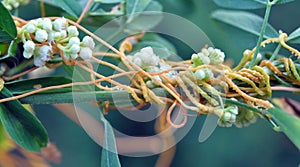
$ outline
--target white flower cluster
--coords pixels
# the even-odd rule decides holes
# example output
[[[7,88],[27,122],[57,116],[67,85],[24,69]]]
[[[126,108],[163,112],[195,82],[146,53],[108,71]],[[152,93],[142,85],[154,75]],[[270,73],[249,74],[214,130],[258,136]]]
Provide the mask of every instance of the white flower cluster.
[[[223,111],[223,113],[221,117],[219,118],[218,125],[224,127],[230,127],[236,122],[236,118],[239,112],[238,111],[238,107],[235,105],[230,105],[226,107]]]
[[[209,47],[209,48],[202,49],[202,50],[200,53],[192,55],[191,60],[193,64],[193,68],[203,65],[209,65],[209,64],[213,65],[220,64],[224,62],[225,54],[221,50],[212,48],[213,47]],[[211,79],[212,77],[213,79],[213,73],[210,69],[206,68],[204,68],[196,71],[195,70],[195,75],[196,79],[200,80],[204,80],[206,81]]]
[[[140,67],[144,70],[148,72],[160,72],[168,70],[172,68],[171,66],[166,63],[155,54],[152,47],[146,47],[144,48],[143,48],[132,56],[127,56],[129,57],[127,58]],[[178,72],[176,71],[172,71],[164,73],[165,76],[172,80],[178,75]],[[147,78],[146,83],[149,88],[152,88],[157,87],[157,84],[153,81]],[[161,77],[157,76],[154,76],[155,79],[161,81],[159,82],[164,82],[164,81]]]
[[[54,52],[52,49],[52,44],[57,44],[57,47],[64,53],[64,57],[67,59],[71,58],[76,59],[79,54],[82,59],[89,59],[92,55],[92,51],[95,46],[95,44],[92,38],[86,35],[81,42],[78,37],[79,33],[76,26],[68,26],[68,21],[64,18],[59,18],[53,21],[48,18],[32,20],[27,24],[21,28],[19,32],[22,38],[24,50],[23,54],[25,58],[30,59],[34,54],[34,64],[37,66],[44,66],[45,62],[50,60],[51,56]],[[30,38],[34,35],[34,39]],[[36,43],[40,43],[37,47]]]
[[[254,111],[248,110],[241,110],[237,116],[236,120],[235,125],[240,128],[243,127],[249,126],[251,124],[255,123],[257,120],[258,115],[253,112]]]
[[[29,0],[3,0],[2,3],[6,9],[7,8],[9,10],[15,9],[17,8],[21,5],[26,5],[31,1]]]

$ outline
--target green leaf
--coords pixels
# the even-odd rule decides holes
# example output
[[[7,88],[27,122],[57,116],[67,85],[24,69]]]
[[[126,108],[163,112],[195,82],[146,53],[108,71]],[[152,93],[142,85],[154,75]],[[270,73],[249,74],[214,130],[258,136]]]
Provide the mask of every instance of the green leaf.
[[[61,8],[69,14],[77,18],[78,18],[78,15],[79,17],[82,11],[82,8],[77,1],[71,0],[73,1],[67,0],[54,0],[55,4],[55,6],[57,6]]]
[[[13,19],[12,18],[8,10],[4,7],[2,3],[0,3],[0,36],[0,42],[10,41],[8,40],[13,39],[17,36],[17,31],[16,26]]]
[[[124,0],[96,0],[93,2],[99,2],[105,4],[109,4],[120,3]]]
[[[267,1],[265,0],[214,0],[214,1],[218,6],[226,8],[237,9],[254,9],[265,8],[267,4]]]
[[[2,30],[0,30],[0,42],[2,43],[3,42],[7,42],[12,40],[15,38],[13,38],[8,34]]]
[[[218,10],[214,12],[213,11],[212,18],[213,18],[217,20],[233,26],[253,34],[259,36],[263,22],[263,18],[257,15],[248,12],[238,11]],[[278,37],[278,33],[271,25],[267,24],[266,31],[264,35],[264,38],[271,38]]]
[[[162,19],[162,12],[161,12],[163,8],[161,4],[159,2],[155,1],[151,1],[148,5],[144,10],[143,13],[133,14],[131,19],[130,21],[128,18],[126,27],[127,31],[132,32],[132,33],[139,32],[142,30],[148,30],[152,28],[158,24]]]
[[[300,27],[298,28],[290,34],[288,38],[287,39],[288,42],[293,43],[298,43],[299,45],[300,41]]]
[[[100,109],[100,120],[101,122],[104,126],[104,140],[102,152],[101,157],[101,167],[121,167],[117,151],[115,138],[113,129],[109,122],[106,120],[103,114]]]
[[[35,90],[46,87],[59,85],[64,84],[72,83],[73,82],[69,79],[64,77],[43,77],[45,78],[28,79],[12,81],[13,82],[6,82],[4,86],[10,90],[12,94],[16,95],[17,94],[21,94],[29,92]],[[67,88],[62,89],[61,87],[60,89],[56,89],[43,92],[41,93],[53,93],[58,92],[62,93],[63,91],[64,90],[68,92],[71,92],[72,90],[71,88],[67,89]]]
[[[214,1],[218,6],[226,8],[237,9],[256,9],[265,8],[267,4],[267,0],[214,0]],[[293,1],[295,0],[280,0],[275,3],[277,4],[281,4],[288,3]]]
[[[296,0],[279,0],[279,2],[278,0],[276,4],[282,4],[292,2]]]
[[[300,120],[299,118],[288,113],[284,111],[280,108],[272,108],[268,109],[269,114],[271,115],[279,126],[280,130],[285,133],[294,144],[300,149]]]
[[[136,13],[143,12],[149,4],[150,4],[151,0],[127,0],[126,3],[126,12],[128,16],[127,24],[128,23],[132,21],[135,16],[136,18]]]
[[[0,103],[0,119],[5,129],[13,140],[19,145],[25,149],[31,151],[35,152],[39,152],[41,147],[45,147],[48,142],[48,137],[47,133],[45,129],[39,120],[18,101],[14,100],[8,102]],[[4,87],[0,93],[0,97],[2,98],[13,97],[10,91]]]

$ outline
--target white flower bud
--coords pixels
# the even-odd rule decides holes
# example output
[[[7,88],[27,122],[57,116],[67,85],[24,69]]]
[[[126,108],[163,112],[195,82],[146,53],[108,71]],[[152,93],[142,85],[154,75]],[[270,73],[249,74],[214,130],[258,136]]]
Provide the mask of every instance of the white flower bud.
[[[33,54],[33,52],[28,52],[24,51],[23,54],[23,56],[27,59],[31,58]]]
[[[82,41],[83,46],[88,47],[93,50],[95,46],[94,40],[89,36],[85,36]]]
[[[219,49],[215,49],[211,47],[208,48],[209,56],[211,64],[220,64],[224,62],[225,55],[224,52],[223,52]]]
[[[76,54],[80,51],[80,46],[78,44],[74,44],[70,47],[69,51],[73,54],[77,53]]]
[[[29,22],[26,26],[26,31],[29,33],[34,33],[36,30],[36,25],[32,24]]]
[[[92,56],[92,50],[88,47],[83,47],[82,49],[81,47],[79,54],[82,59],[87,60],[91,58]]]
[[[38,53],[37,54],[40,58],[42,61],[46,61],[50,60],[50,55],[52,51],[52,47],[50,46],[45,45],[41,46],[38,50]]]
[[[35,34],[35,39],[39,42],[43,42],[47,40],[48,38],[48,33],[44,30],[38,29]]]
[[[53,29],[57,31],[66,30],[68,24],[66,19],[64,18],[60,18],[56,19],[53,23]]]
[[[195,76],[197,80],[203,80],[205,77],[206,76],[204,70],[200,69],[195,72]]]
[[[35,43],[33,41],[29,40],[27,41],[23,44],[24,51],[29,53],[33,53],[33,52],[35,48]]]
[[[142,66],[142,60],[139,58],[135,58],[133,61],[133,63],[140,67]]]
[[[67,44],[71,45],[75,44],[79,45],[80,43],[80,39],[77,37],[72,37],[69,39],[69,43]]]
[[[55,33],[57,32],[54,31],[50,31],[48,34],[48,41],[50,42],[54,41],[55,37]]]
[[[154,81],[149,80],[145,82],[147,83],[146,84],[148,88],[154,88],[156,85],[152,82]]]
[[[80,34],[79,33],[76,26],[69,26],[67,29],[68,35],[71,37],[76,37]]]
[[[19,2],[15,2],[14,4],[13,2],[13,7],[16,8],[18,8],[20,4]]]
[[[34,65],[39,67],[44,66],[46,62],[40,59],[40,57],[36,56],[34,58]]]
[[[43,18],[42,24],[42,28],[48,32],[52,31],[52,22],[49,18],[45,18],[44,20]]]
[[[232,115],[231,113],[227,112],[225,112],[223,116],[223,118],[225,121],[229,121]]]
[[[54,35],[54,39],[56,40],[60,40],[66,38],[67,34],[65,30],[63,30],[59,32],[55,32]]]

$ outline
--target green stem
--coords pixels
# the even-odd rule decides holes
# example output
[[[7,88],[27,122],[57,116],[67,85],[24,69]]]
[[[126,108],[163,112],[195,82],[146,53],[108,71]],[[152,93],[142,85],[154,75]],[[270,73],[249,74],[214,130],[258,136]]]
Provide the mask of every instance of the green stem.
[[[270,58],[269,61],[273,61],[277,56],[281,48],[281,44],[278,44],[274,52]]]
[[[248,109],[261,114],[264,115],[266,114],[266,112],[262,110],[260,110],[256,108],[250,106],[246,104],[242,103],[238,101],[225,98],[222,98],[222,99],[224,102],[225,103],[237,105],[239,107],[246,109]]]
[[[271,8],[273,4],[273,3],[270,2],[270,0],[268,0],[267,8],[266,9],[264,18],[261,31],[259,38],[257,43],[255,52],[250,65],[250,70],[255,64],[256,59],[257,57],[258,52],[259,54],[260,45],[263,39],[267,25],[271,9]]]

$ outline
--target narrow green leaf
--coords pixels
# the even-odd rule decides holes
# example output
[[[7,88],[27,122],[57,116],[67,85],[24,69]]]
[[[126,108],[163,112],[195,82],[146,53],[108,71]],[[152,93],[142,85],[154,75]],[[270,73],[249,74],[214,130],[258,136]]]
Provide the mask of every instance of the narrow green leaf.
[[[128,18],[127,23],[131,22],[135,16],[136,15],[135,13],[143,12],[149,4],[152,1],[150,0],[127,0],[126,3],[126,12],[128,16]]]
[[[3,41],[8,41],[9,38],[4,34],[7,33],[13,40],[17,35],[17,31],[16,26],[13,19],[12,18],[8,10],[4,7],[2,3],[0,3],[0,35],[0,41],[5,42]],[[4,32],[6,33],[3,33]]]
[[[214,0],[214,1],[218,6],[226,8],[237,9],[254,9],[265,8],[267,4],[267,1],[265,0]]]
[[[294,144],[300,149],[300,118],[299,118],[288,113],[284,111],[280,108],[272,108],[268,109],[269,114],[271,115],[279,126],[280,130],[285,133]]]
[[[10,82],[6,82],[4,86],[10,90],[12,94],[17,95],[15,94],[20,94],[46,87],[50,86],[54,86],[64,84],[72,83],[73,82],[69,79],[64,77],[43,77],[45,78],[30,79],[18,80]],[[68,89],[60,89],[52,90],[42,93],[51,93],[60,92],[60,93],[64,90],[68,90],[68,92],[71,92],[73,90],[70,88]]]
[[[293,43],[298,43],[299,45],[300,41],[300,27],[298,28],[290,34],[288,38],[287,39],[288,42]]]
[[[78,15],[79,17],[82,11],[82,8],[77,1],[63,0],[54,0],[55,4],[55,6],[57,6],[61,8],[69,14],[77,18],[78,18]]]
[[[13,140],[19,145],[25,149],[30,151],[39,152],[41,147],[45,147],[48,142],[48,137],[47,133],[45,129],[39,120],[18,101],[16,100],[6,102],[4,103],[0,103],[0,119],[5,129]],[[12,95],[9,90],[4,87],[0,93],[0,97],[3,98],[11,97]]]
[[[265,8],[267,4],[267,0],[214,0],[214,1],[218,6],[226,8],[235,9],[256,9]],[[295,0],[280,0],[275,4],[281,4],[288,3],[293,1]]]
[[[121,167],[121,166],[118,155],[116,145],[115,137],[113,129],[109,122],[106,120],[102,112],[100,110],[100,120],[101,122],[104,126],[104,140],[102,152],[101,157],[101,167]]]
[[[109,4],[120,3],[124,0],[95,0],[95,2],[99,2],[105,4]]]
[[[263,22],[263,18],[257,15],[248,12],[238,11],[218,10],[214,12],[213,11],[212,18],[213,18],[217,20],[233,26],[253,34],[257,36],[259,36]],[[271,38],[278,37],[278,33],[271,25],[267,24],[266,31],[264,35],[264,38]]]
[[[296,0],[280,0],[275,4],[282,4],[292,2]]]

